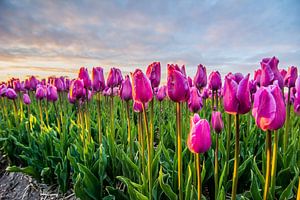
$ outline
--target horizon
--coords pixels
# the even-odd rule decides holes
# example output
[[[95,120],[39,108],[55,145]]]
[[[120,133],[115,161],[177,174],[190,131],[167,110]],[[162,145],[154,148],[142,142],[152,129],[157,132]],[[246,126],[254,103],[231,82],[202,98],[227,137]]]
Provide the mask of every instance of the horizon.
[[[160,61],[162,68],[162,81],[166,76],[166,67],[167,63],[185,64],[187,72],[192,78],[195,73],[199,63],[204,64],[207,68],[208,73],[217,69],[223,76],[229,72],[253,73],[255,69],[260,68],[260,62],[262,58],[275,56],[280,60],[279,68],[286,68],[292,66],[300,66],[300,48],[300,2],[295,0],[275,1],[205,1],[201,2],[193,1],[154,1],[150,3],[145,1],[90,1],[86,2],[74,1],[55,1],[43,2],[30,0],[21,2],[0,0],[0,81],[13,77],[23,78],[32,74],[43,78],[54,75],[67,75],[72,78],[76,77],[78,69],[82,66],[87,67],[91,73],[92,66],[101,66],[107,74],[110,67],[119,67],[125,75],[137,68],[141,68],[144,72],[148,65],[154,61]]]

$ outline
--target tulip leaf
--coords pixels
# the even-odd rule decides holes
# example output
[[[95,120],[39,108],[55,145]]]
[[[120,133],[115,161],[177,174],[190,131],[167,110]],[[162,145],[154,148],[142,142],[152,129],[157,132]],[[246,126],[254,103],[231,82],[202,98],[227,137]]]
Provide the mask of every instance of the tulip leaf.
[[[164,173],[163,175],[162,167],[161,167],[159,172],[159,176],[158,179],[161,187],[163,191],[168,197],[171,200],[173,200],[174,198],[174,200],[178,198],[177,196],[172,190],[171,186],[165,183],[164,183],[163,179]]]
[[[296,181],[299,178],[298,173],[290,183],[286,189],[284,190],[280,196],[279,200],[281,200],[292,199],[293,197],[294,196],[292,191]]]

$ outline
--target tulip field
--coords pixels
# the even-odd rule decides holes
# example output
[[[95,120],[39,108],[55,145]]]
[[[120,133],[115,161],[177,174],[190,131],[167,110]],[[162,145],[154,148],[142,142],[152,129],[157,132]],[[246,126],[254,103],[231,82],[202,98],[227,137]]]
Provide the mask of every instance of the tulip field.
[[[67,77],[49,77],[45,79],[39,79],[32,75],[24,80],[13,78],[0,83],[0,151],[7,159],[9,163],[6,172],[21,172],[30,176],[39,182],[58,187],[62,195],[69,191],[74,192],[77,198],[87,200],[106,199],[126,200],[169,199],[188,200],[199,199],[270,199],[300,199],[300,79],[296,67],[279,66],[279,60],[275,57],[263,59],[255,72],[248,74],[233,72],[223,76],[216,70],[208,74],[204,65],[198,65],[196,74],[186,74],[185,67],[174,64],[167,64],[167,77],[161,77],[161,65],[158,61],[150,64],[144,73],[140,68],[125,76],[118,68],[105,69],[101,67],[94,67],[91,71],[83,67],[79,69],[78,77],[71,79]]]

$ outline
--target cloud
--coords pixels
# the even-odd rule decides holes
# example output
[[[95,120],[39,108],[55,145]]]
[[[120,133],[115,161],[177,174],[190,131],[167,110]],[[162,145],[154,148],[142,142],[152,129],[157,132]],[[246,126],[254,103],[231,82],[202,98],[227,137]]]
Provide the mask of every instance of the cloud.
[[[4,0],[0,2],[0,66],[5,67],[26,66],[44,68],[48,66],[73,68],[84,65],[88,66],[99,65],[109,67],[118,66],[127,71],[131,71],[136,67],[143,68],[152,61],[161,61],[164,66],[170,62],[179,62],[187,64],[187,71],[191,73],[195,71],[197,64],[202,63],[208,66],[209,70],[218,69],[224,73],[235,69],[245,73],[259,64],[262,57],[277,55],[284,66],[293,65],[299,66],[300,48],[300,27],[299,14],[300,4],[298,0],[273,1],[269,0],[259,1],[239,1],[235,0],[223,1],[201,1],[191,0],[174,2],[170,0],[162,1],[119,1],[34,1],[28,0],[20,2]],[[32,68],[34,74],[37,68]]]

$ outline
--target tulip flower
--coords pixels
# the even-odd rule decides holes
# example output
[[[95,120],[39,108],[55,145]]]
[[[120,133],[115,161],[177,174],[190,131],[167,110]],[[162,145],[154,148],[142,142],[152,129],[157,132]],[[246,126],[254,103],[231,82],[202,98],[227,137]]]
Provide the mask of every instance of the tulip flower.
[[[279,71],[281,75],[283,78],[284,79],[285,79],[285,75],[286,77],[287,71],[284,69],[280,69]]]
[[[254,75],[254,79],[258,85],[259,86],[260,86],[260,82],[262,71],[261,69],[257,69],[259,70],[255,70]]]
[[[55,86],[51,85],[50,84],[47,88],[47,100],[51,102],[53,102],[57,101],[58,98],[57,89]]]
[[[36,92],[35,96],[37,100],[41,100],[47,96],[47,90],[43,87],[45,86],[40,85],[36,88]]]
[[[264,58],[261,62],[261,68],[262,68],[261,72],[260,85],[263,86],[267,86],[272,84],[277,80],[280,87],[281,88],[283,88],[283,78],[280,73],[278,69],[278,65],[279,61],[276,57],[271,57],[273,58]]]
[[[15,80],[13,82],[13,88],[16,92],[20,92],[22,88],[21,87],[21,83],[19,79]]]
[[[116,68],[111,68],[108,75],[107,80],[107,86],[111,88],[114,87],[119,86],[121,84],[122,80],[122,75],[120,70]]]
[[[81,67],[79,71],[78,78],[82,79],[84,84],[85,89],[86,88],[90,88],[91,86],[91,81],[89,76],[88,69],[84,67]]]
[[[179,102],[183,102],[188,100],[189,98],[190,93],[189,90],[189,85],[187,79],[183,73],[182,73],[177,65],[168,65],[168,69],[167,86],[167,93],[169,97],[172,101]]]
[[[6,97],[9,99],[13,100],[17,98],[17,95],[14,89],[10,88],[7,88],[6,91]]]
[[[161,67],[160,62],[153,62],[153,63],[149,65],[146,71],[146,75],[150,81],[152,86],[152,88],[158,87],[160,83],[161,75]]]
[[[294,104],[294,110],[297,115],[300,115],[300,76],[298,76],[297,80],[296,78],[295,87],[296,91],[295,95]]]
[[[214,71],[209,75],[208,84],[210,89],[215,91],[220,89],[222,86],[221,76],[219,72],[218,71]]]
[[[74,104],[76,103],[76,98],[73,97],[75,96],[71,96],[69,91],[68,95],[68,99],[69,103]]]
[[[153,95],[152,86],[151,88],[151,83],[147,77],[145,75],[140,69],[136,69],[134,73],[131,73],[132,83],[132,94],[134,101],[136,101],[144,104],[148,102],[152,99]]]
[[[101,92],[105,89],[105,81],[103,73],[103,68],[101,67],[94,67],[92,71],[92,82],[93,90],[98,92],[102,91]]]
[[[29,79],[29,83],[31,91],[32,90],[36,90],[37,84],[38,86],[38,81],[35,76],[31,76]]]
[[[125,80],[123,80],[120,88],[120,96],[122,100],[127,101],[131,100],[132,98],[132,88],[129,76],[127,74],[125,77]]]
[[[203,106],[202,99],[197,88],[196,87],[192,87],[190,90],[190,97],[188,101],[188,106],[190,111],[194,113],[198,112],[202,107]]]
[[[31,101],[29,95],[26,93],[24,93],[23,96],[23,100],[24,104],[29,105],[31,104]]]
[[[298,75],[297,68],[293,66],[291,66],[290,68],[289,66],[286,76],[284,78],[284,85],[288,87],[289,88],[293,87],[295,86],[295,82],[297,78]]]
[[[221,112],[215,111],[213,111],[212,114],[211,122],[212,126],[216,133],[220,133],[223,130],[224,126],[222,118],[222,116]]]
[[[238,83],[244,78],[243,74],[239,73],[235,73],[234,75],[236,83],[237,82]]]
[[[186,72],[185,65],[182,65],[180,69],[180,70],[185,77],[186,77]]]
[[[193,81],[190,76],[187,77],[188,81],[189,87],[193,87]]]
[[[70,99],[77,99],[81,98],[85,96],[84,89],[84,84],[83,80],[79,79],[77,79],[73,81],[72,82],[70,86],[70,90],[69,93]]]
[[[199,63],[196,74],[193,80],[195,86],[200,90],[206,86],[207,84],[207,78],[206,67],[204,65],[200,64]]]
[[[194,114],[190,121],[190,132],[187,139],[187,145],[189,149],[191,152],[196,154],[196,162],[197,178],[198,182],[197,186],[198,194],[198,200],[202,199],[201,198],[201,179],[200,162],[200,158],[199,153],[204,153],[209,150],[210,146],[211,148],[211,143],[210,126],[207,120],[203,119],[200,119],[199,115],[198,114]]]
[[[5,84],[1,84],[0,89],[0,96],[2,97],[6,96],[7,86]]]
[[[167,89],[166,85],[161,86],[159,87],[157,92],[156,95],[157,100],[161,102],[166,96],[166,87]]]
[[[54,82],[54,86],[56,87],[58,92],[60,92],[65,90],[64,83],[60,78],[55,78]]]

